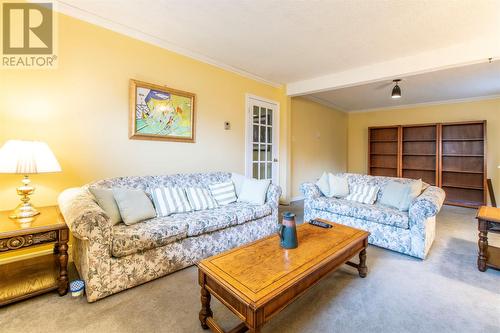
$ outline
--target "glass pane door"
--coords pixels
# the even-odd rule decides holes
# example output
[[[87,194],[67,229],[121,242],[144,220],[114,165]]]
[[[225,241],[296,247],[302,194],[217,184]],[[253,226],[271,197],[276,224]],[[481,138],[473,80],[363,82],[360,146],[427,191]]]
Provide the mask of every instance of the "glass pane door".
[[[276,165],[277,161],[275,151],[276,147],[274,142],[275,130],[274,126],[275,118],[276,106],[270,103],[266,103],[261,101],[253,101],[250,104],[250,122],[251,132],[249,145],[252,149],[251,158],[249,169],[253,178],[260,179],[269,179],[276,183],[277,179]]]

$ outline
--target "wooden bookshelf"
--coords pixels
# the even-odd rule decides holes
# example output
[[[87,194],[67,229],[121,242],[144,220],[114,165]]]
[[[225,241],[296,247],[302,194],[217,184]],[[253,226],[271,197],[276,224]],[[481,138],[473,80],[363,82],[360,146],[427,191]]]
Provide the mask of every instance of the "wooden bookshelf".
[[[477,207],[486,204],[487,199],[486,152],[486,121],[479,121],[475,122],[469,122],[440,124],[442,133],[440,163],[440,186],[446,191],[447,197],[445,203],[450,204],[468,207]]]
[[[387,127],[381,128],[373,127],[369,129],[369,135],[368,152],[369,150],[368,165],[369,173],[373,175],[399,177],[399,155],[400,129],[398,125],[393,127]]]
[[[418,125],[402,126],[402,138],[403,142],[402,147],[402,177],[420,179],[432,185],[438,185],[438,162],[437,158],[438,146],[438,126],[434,124],[429,125]]]
[[[446,204],[470,207],[476,207],[486,204],[487,197],[486,186],[486,121],[474,121],[472,122],[428,124],[380,127],[370,127],[368,141],[368,170],[371,175],[387,176],[420,179],[429,184],[442,187],[447,193]]]

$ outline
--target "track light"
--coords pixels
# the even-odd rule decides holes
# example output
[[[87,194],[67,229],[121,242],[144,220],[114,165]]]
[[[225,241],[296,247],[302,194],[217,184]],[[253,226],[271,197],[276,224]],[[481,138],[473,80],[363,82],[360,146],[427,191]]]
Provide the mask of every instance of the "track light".
[[[395,85],[392,90],[391,97],[394,99],[401,98],[402,94],[401,95],[401,90],[398,84],[401,80],[402,79],[396,79],[392,81],[396,84]]]

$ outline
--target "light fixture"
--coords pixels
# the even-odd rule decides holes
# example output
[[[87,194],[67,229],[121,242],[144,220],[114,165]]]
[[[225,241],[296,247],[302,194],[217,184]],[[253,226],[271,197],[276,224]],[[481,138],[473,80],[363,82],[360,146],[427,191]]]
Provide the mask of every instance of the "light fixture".
[[[402,94],[401,95],[401,90],[398,84],[401,80],[402,79],[396,79],[392,81],[396,84],[395,85],[392,90],[391,97],[392,98],[394,99],[401,98]]]
[[[29,196],[32,195],[35,189],[31,184],[28,174],[33,174],[55,172],[60,172],[61,168],[56,158],[47,144],[43,142],[33,141],[9,140],[3,146],[0,150],[0,173],[15,174],[21,174],[25,176],[22,181],[23,185],[17,188],[17,193],[21,198],[21,202],[9,217],[15,219],[23,219],[32,217],[38,215],[39,211],[31,205]]]

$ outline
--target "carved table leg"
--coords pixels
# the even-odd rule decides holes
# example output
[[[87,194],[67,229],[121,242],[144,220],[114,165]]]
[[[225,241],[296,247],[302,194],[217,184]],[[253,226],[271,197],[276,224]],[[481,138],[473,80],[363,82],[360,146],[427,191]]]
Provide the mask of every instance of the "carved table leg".
[[[59,242],[57,247],[58,251],[58,255],[60,267],[60,271],[58,284],[58,292],[61,297],[66,294],[68,290],[68,284],[69,286],[68,277],[68,273],[67,269],[68,263],[68,231],[67,229],[63,230],[60,230],[59,238]]]
[[[367,276],[366,256],[366,249],[364,249],[360,251],[359,255],[359,259],[358,272],[360,277],[363,278]]]
[[[204,329],[208,329],[209,327],[206,322],[208,317],[212,317],[213,315],[210,305],[211,296],[207,289],[206,289],[204,285],[201,288],[201,301],[202,307],[199,313],[199,319],[201,323],[201,327]]]
[[[487,267],[486,262],[487,264],[488,256],[488,244],[487,231],[488,222],[481,220],[479,220],[479,234],[478,249],[479,247],[478,258],[477,263],[479,271],[483,271],[482,272],[486,271]]]

